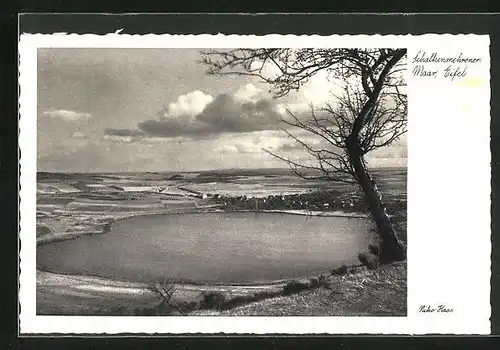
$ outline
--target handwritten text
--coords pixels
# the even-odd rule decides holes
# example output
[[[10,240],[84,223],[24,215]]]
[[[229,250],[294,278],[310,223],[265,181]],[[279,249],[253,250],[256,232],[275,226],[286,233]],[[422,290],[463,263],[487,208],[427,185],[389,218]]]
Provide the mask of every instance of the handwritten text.
[[[467,77],[469,65],[479,63],[483,60],[479,57],[469,57],[462,54],[464,53],[459,53],[454,56],[441,56],[435,52],[429,53],[420,49],[412,59],[412,64],[414,64],[412,71],[413,76],[428,79],[434,79],[440,76],[451,81],[457,78]]]

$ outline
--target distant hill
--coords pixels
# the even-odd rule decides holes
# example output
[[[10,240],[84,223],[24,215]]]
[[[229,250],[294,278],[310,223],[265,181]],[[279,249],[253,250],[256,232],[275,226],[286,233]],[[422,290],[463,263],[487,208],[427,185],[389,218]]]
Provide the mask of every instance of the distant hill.
[[[69,179],[74,180],[79,177],[83,179],[89,176],[97,176],[112,177],[115,175],[144,175],[148,174],[154,176],[164,176],[169,180],[180,180],[184,179],[186,174],[193,174],[199,177],[221,177],[221,178],[229,176],[269,176],[290,175],[294,173],[288,168],[262,168],[258,169],[219,169],[200,171],[172,172],[168,171],[148,172],[90,172],[86,173],[58,172],[37,172],[37,180],[52,179]],[[407,167],[379,167],[369,169],[374,172],[395,171],[407,171]],[[318,171],[306,169],[305,168],[304,173],[309,176],[318,176],[322,174]]]

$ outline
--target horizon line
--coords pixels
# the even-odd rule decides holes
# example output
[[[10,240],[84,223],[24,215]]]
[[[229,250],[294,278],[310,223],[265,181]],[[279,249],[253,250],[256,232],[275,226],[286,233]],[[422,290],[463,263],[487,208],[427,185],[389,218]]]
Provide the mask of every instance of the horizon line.
[[[110,174],[125,173],[123,174],[132,173],[198,173],[220,171],[244,171],[267,170],[288,170],[294,172],[288,168],[272,167],[274,168],[218,168],[214,169],[194,170],[168,170],[146,171],[90,171],[86,172],[78,171],[53,171],[37,170],[37,174],[41,173],[54,174]],[[370,170],[402,169],[407,169],[407,166],[387,166],[383,167],[369,167]]]

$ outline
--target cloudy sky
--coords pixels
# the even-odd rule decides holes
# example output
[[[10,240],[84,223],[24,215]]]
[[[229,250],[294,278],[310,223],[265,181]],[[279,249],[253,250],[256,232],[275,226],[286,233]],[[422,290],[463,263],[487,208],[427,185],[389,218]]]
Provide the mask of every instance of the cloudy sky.
[[[330,92],[332,85],[324,76],[318,75],[294,95],[278,100],[272,99],[268,87],[251,77],[233,76],[216,77],[205,75],[205,67],[196,62],[200,57],[197,49],[38,49],[38,141],[38,171],[81,172],[155,171],[183,171],[231,168],[287,167],[283,163],[270,156],[263,148],[294,159],[308,161],[305,152],[279,130],[284,126],[280,120],[286,107],[302,114],[306,112],[310,103],[317,106],[331,99]],[[371,166],[406,166],[406,143],[404,139],[394,145],[378,151],[368,159]],[[307,141],[314,144],[320,141],[303,134]]]

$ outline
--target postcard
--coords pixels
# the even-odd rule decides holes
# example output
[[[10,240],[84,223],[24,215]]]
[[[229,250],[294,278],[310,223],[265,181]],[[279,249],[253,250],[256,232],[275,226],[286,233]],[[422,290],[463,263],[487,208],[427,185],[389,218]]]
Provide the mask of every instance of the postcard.
[[[314,36],[274,35],[125,35],[118,32],[106,35],[48,34],[22,34],[19,41],[20,251],[19,321],[21,334],[187,334],[191,333],[262,334],[490,334],[490,173],[490,79],[489,36],[485,35],[352,35]]]

